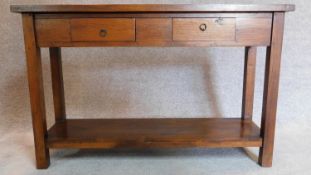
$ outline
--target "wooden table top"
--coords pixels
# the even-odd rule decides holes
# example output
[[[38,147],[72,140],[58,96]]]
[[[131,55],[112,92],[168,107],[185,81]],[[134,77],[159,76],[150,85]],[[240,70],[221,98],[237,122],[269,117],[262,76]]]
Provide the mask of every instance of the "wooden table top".
[[[11,5],[11,12],[22,13],[28,12],[33,13],[41,13],[74,12],[107,12],[105,13],[112,12],[167,12],[279,12],[292,11],[295,9],[295,5],[287,4],[232,4],[104,4],[84,5],[79,5]]]

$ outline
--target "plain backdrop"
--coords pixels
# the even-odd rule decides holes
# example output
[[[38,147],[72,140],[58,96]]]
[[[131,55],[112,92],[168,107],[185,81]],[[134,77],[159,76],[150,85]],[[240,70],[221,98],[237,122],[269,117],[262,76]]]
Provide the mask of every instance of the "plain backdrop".
[[[0,174],[87,174],[107,174],[242,174],[311,174],[308,165],[311,161],[311,153],[309,149],[311,133],[310,125],[311,105],[311,10],[311,1],[307,0],[232,0],[217,0],[212,1],[204,0],[104,0],[43,0],[28,0],[18,1],[0,0]],[[252,159],[256,159],[257,149],[250,149],[246,150],[250,156],[245,156],[245,150],[235,149],[197,149],[175,150],[138,150],[106,151],[56,150],[51,152],[52,167],[45,171],[39,171],[35,170],[33,141],[28,86],[26,76],[24,48],[20,14],[9,13],[9,4],[40,4],[47,4],[62,3],[88,4],[101,3],[245,3],[287,3],[296,4],[296,12],[286,13],[277,117],[277,126],[274,165],[271,169],[260,168]],[[68,118],[117,118],[202,117],[239,117],[241,112],[243,65],[244,48],[240,47],[212,48],[199,48],[179,47],[171,48],[149,47],[142,48],[121,47],[117,48],[62,48],[66,109]],[[255,98],[254,107],[254,120],[259,126],[261,115],[265,48],[259,47],[257,57]],[[48,128],[54,123],[49,57],[46,47],[42,52],[42,59]]]

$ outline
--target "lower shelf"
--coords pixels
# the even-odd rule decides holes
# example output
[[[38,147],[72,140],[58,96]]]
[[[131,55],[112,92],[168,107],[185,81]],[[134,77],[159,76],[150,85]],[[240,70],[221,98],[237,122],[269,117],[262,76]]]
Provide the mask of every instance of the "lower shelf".
[[[252,122],[242,122],[240,118],[162,118],[160,119],[69,119],[63,122],[57,123],[49,129],[47,139],[48,143],[48,147],[53,148],[119,148],[124,147],[128,148],[174,147],[259,147],[263,144],[260,135],[260,129]]]

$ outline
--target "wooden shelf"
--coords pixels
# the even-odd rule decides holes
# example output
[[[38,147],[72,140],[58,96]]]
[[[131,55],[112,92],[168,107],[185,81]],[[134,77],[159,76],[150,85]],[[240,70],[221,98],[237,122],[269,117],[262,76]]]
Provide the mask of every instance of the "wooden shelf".
[[[48,147],[53,148],[115,148],[128,147],[132,148],[153,147],[258,147],[262,146],[262,140],[260,136],[260,129],[252,122],[244,122],[239,118],[163,118],[159,119],[68,119],[62,122],[58,122],[49,129],[47,139]]]

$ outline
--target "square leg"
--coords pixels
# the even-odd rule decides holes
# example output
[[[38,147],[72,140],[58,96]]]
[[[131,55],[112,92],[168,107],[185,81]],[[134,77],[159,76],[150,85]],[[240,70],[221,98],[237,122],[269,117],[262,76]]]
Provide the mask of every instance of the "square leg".
[[[42,73],[41,56],[40,49],[37,45],[35,39],[34,25],[33,14],[23,14],[22,18],[23,22],[24,35],[26,56],[27,62],[27,67],[29,87],[30,99],[32,116],[32,120],[34,137],[35,150],[36,158],[36,167],[39,169],[43,169],[48,168],[50,162],[49,151],[46,140],[47,134],[46,117],[44,93]]]
[[[284,12],[278,12],[273,14],[273,24],[271,45],[267,49],[266,63],[265,70],[265,80],[264,85],[263,104],[261,125],[261,136],[263,139],[263,143],[259,153],[259,164],[264,167],[272,167],[273,154],[274,140],[275,131],[276,115],[278,92],[279,80],[281,57],[282,45],[284,21]]]
[[[255,80],[256,64],[256,60],[257,48],[253,46],[251,47],[246,47],[245,50],[244,72],[243,85],[243,89],[242,108],[242,112],[241,116],[244,121],[252,121],[253,109],[254,94]]]
[[[58,122],[66,120],[65,102],[64,89],[63,78],[62,67],[61,48],[55,47],[51,47],[53,48],[49,48],[51,69],[53,97],[54,107],[55,117],[55,121]]]

